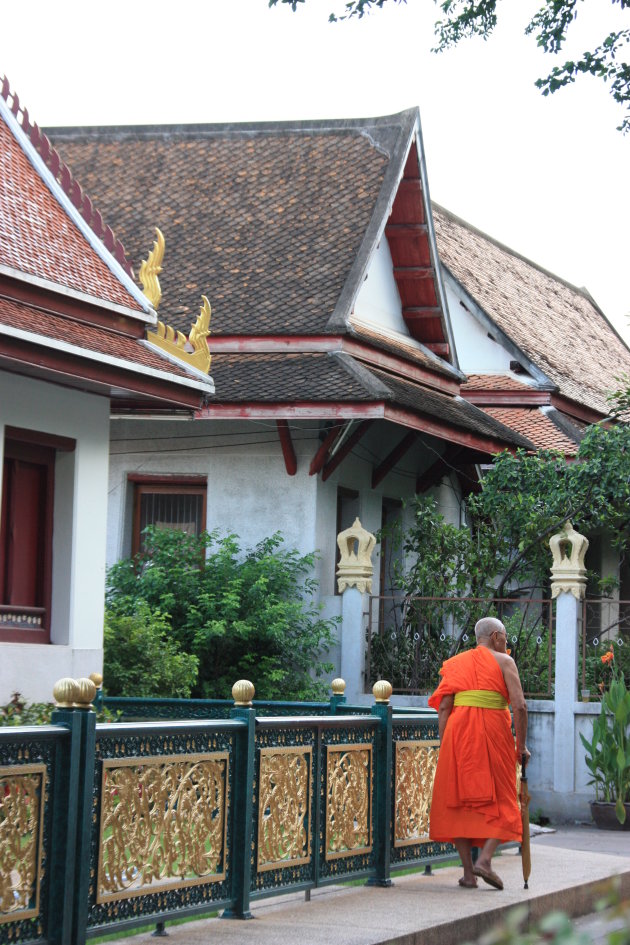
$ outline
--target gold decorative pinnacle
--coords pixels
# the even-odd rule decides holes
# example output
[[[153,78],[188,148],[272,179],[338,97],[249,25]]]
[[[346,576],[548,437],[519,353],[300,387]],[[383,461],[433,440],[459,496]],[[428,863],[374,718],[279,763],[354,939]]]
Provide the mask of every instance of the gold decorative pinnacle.
[[[158,276],[162,272],[162,268],[161,264],[164,256],[165,244],[164,236],[157,226],[155,230],[157,237],[149,254],[147,259],[141,262],[139,273],[139,277],[145,295],[149,300],[154,308],[157,309],[161,300],[162,294]]]
[[[89,678],[94,684],[97,689],[101,688],[103,681],[103,674],[94,672],[96,673],[90,673]]]
[[[343,695],[345,691],[346,685],[345,681],[341,678],[335,678],[331,683],[331,689],[334,695]]]
[[[386,680],[380,680],[375,683],[372,690],[376,703],[388,703],[393,691],[391,683]]]
[[[199,316],[193,325],[188,340],[181,331],[172,328],[159,321],[155,332],[147,332],[147,339],[153,344],[178,359],[204,373],[209,373],[211,357],[206,339],[210,333],[211,306],[206,296],[202,296],[202,303]]]
[[[254,685],[248,680],[243,679],[237,681],[232,688],[232,694],[236,706],[251,706],[255,691]]]
[[[53,688],[53,696],[59,708],[70,708],[74,706],[79,690],[77,681],[72,678],[66,677],[57,681]]]
[[[88,678],[81,678],[76,681],[77,687],[77,696],[75,699],[75,704],[79,707],[92,708],[91,704],[96,695],[96,687],[93,681]]]

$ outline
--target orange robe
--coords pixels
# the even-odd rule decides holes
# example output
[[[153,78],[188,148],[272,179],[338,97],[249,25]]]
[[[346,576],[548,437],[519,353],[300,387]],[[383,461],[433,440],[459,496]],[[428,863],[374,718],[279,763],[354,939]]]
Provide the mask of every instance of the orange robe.
[[[522,839],[522,825],[516,790],[516,752],[509,709],[491,709],[456,705],[449,716],[440,747],[431,803],[429,833],[432,840],[451,843],[454,838],[470,838],[475,846],[482,846],[486,839],[495,838],[503,842]],[[440,671],[442,678],[438,687],[429,700],[429,705],[438,710],[442,697],[462,691],[483,689],[496,691],[509,698],[503,675],[497,661],[487,648],[479,646],[474,649],[458,654],[445,662]]]

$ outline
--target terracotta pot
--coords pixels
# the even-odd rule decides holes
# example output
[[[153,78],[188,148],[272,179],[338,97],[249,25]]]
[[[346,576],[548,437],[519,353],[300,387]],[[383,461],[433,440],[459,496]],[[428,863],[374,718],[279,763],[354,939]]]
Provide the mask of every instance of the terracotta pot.
[[[615,804],[611,802],[606,802],[594,801],[590,803],[591,813],[594,822],[598,829],[611,830],[623,830],[630,831],[630,803],[624,804],[626,812],[626,820],[624,824],[619,823],[615,810]]]

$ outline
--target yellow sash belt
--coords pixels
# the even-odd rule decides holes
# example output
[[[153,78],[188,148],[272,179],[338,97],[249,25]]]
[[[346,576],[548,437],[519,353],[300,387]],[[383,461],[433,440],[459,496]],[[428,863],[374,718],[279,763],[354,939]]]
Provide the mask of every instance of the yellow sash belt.
[[[496,691],[488,690],[467,690],[455,693],[454,702],[454,706],[468,706],[495,709],[504,709],[508,708],[509,703],[502,694]]]

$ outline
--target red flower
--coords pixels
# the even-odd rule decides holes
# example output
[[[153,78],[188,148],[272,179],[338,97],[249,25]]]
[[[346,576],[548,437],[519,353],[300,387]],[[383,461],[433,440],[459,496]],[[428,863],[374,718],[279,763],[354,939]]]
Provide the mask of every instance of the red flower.
[[[607,664],[613,661],[614,659],[614,652],[611,650],[604,654],[601,658],[602,663]]]

